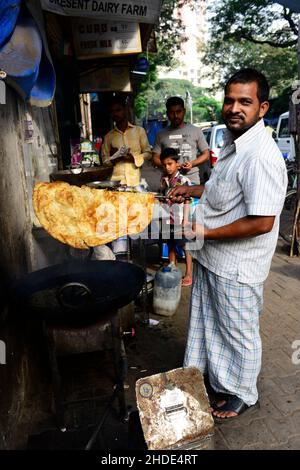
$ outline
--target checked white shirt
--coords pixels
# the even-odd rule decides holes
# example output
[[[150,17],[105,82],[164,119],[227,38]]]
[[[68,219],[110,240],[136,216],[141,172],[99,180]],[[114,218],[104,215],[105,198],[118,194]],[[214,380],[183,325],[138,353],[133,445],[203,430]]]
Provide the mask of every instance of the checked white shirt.
[[[243,283],[256,284],[262,283],[267,277],[278,238],[279,218],[283,206],[287,184],[287,177],[285,164],[279,149],[269,133],[265,129],[262,119],[234,142],[231,132],[227,130],[225,134],[225,144],[222,149],[216,165],[207,183],[199,206],[199,218],[207,228],[213,229],[229,224],[248,215],[265,216],[276,216],[273,228],[269,233],[247,239],[218,241],[210,240],[204,241],[203,249],[191,253],[202,265],[217,275]]]

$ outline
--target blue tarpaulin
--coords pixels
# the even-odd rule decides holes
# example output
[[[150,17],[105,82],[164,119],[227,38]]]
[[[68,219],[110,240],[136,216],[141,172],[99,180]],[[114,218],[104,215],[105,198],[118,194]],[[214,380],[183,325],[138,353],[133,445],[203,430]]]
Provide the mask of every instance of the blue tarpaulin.
[[[0,31],[0,68],[6,72],[7,76],[6,82],[16,89],[21,96],[31,104],[37,106],[48,106],[51,102],[53,98],[55,90],[55,74],[50,55],[47,47],[45,35],[43,27],[42,16],[39,4],[30,1],[26,2],[22,2],[22,7],[20,10],[20,3],[7,0],[0,0],[0,25],[5,26]]]
[[[13,31],[19,14],[21,0],[0,0],[0,47],[2,46]]]

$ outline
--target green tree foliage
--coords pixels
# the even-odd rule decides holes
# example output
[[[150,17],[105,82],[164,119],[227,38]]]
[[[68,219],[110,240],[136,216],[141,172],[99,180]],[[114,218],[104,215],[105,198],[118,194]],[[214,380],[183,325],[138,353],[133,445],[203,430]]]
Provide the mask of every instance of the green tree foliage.
[[[223,85],[231,74],[239,68],[244,67],[254,67],[265,73],[272,87],[272,95],[278,95],[285,89],[290,86],[297,76],[297,60],[296,47],[298,31],[298,15],[271,0],[247,0],[242,2],[238,0],[218,0],[209,8],[210,18],[211,39],[208,45],[205,59],[213,68],[212,75],[219,74],[221,85]]]
[[[212,16],[211,21],[212,30],[214,34],[213,39],[218,43],[233,39],[238,42],[243,39],[256,44],[267,44],[273,47],[280,48],[290,47],[296,45],[298,32],[298,15],[290,10],[278,4],[271,0],[220,0],[214,2],[209,9]]]
[[[140,94],[137,104],[141,105],[141,114],[138,116],[143,116],[144,110],[147,110],[147,114],[150,119],[159,116],[166,117],[166,112],[165,103],[168,97],[173,96],[180,96],[185,100],[187,90],[190,94],[193,101],[193,121],[196,122],[220,120],[221,105],[213,98],[204,95],[201,88],[193,86],[193,84],[187,80],[165,79],[156,82],[152,87],[148,89],[146,93]],[[190,120],[190,111],[187,106],[186,122]]]
[[[232,39],[216,45],[213,41],[207,51],[205,61],[211,65],[211,75],[215,77],[216,73],[220,78],[220,84],[223,86],[226,81],[238,68],[247,67],[252,67],[262,71],[266,76],[270,84],[272,91],[272,95],[279,95],[283,89],[291,85],[297,76],[297,59],[296,46],[285,49],[277,49],[265,44],[265,45],[254,44],[244,40],[236,42]]]
[[[283,90],[277,97],[273,98],[270,99],[270,107],[268,113],[266,114],[266,118],[269,119],[276,118],[281,114],[287,111],[288,109],[288,105],[291,94],[291,88],[289,87]]]
[[[212,121],[216,121],[220,122],[221,118],[221,104],[214,99],[214,98],[203,95],[196,98],[193,103],[193,110],[194,122]]]
[[[159,22],[155,29],[156,35],[157,53],[149,53],[147,57],[150,65],[149,70],[145,78],[139,87],[138,93],[135,100],[135,112],[138,118],[146,114],[147,110],[147,104],[149,100],[148,94],[152,95],[157,78],[157,66],[163,66],[171,69],[175,67],[177,63],[174,58],[175,52],[179,49],[182,42],[186,40],[185,31],[180,18],[175,18],[174,13],[175,9],[185,4],[193,5],[197,0],[164,0],[163,3]]]
[[[195,0],[164,0],[162,6],[159,22],[155,28],[157,48],[157,53],[151,56],[151,62],[157,66],[161,65],[172,68],[175,64],[174,57],[175,52],[179,49],[182,42],[186,40],[185,35],[185,31],[181,19],[176,17],[174,14],[175,9],[185,4],[189,4],[192,5]]]

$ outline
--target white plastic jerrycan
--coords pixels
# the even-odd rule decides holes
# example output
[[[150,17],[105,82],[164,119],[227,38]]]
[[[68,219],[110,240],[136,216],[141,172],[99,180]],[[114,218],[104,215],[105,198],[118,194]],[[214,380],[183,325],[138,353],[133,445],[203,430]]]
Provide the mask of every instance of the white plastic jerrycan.
[[[162,268],[156,273],[154,281],[153,304],[153,308],[155,313],[159,315],[168,316],[172,316],[175,312],[179,304],[181,296],[181,289],[182,275],[181,270],[176,267],[173,263],[170,264]]]

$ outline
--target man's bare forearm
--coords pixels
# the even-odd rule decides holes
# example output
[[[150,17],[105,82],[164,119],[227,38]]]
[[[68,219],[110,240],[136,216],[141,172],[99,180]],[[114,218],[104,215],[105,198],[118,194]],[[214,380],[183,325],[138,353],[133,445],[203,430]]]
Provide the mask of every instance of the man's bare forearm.
[[[275,220],[275,216],[249,216],[239,219],[232,223],[218,228],[210,229],[204,228],[204,239],[211,240],[237,239],[241,239],[253,237],[261,235],[267,233],[271,231]]]
[[[160,159],[160,155],[158,154],[153,153],[152,158],[153,165],[160,168],[162,167],[162,164]]]
[[[193,185],[187,187],[187,196],[192,197],[200,198],[202,196],[204,189],[204,185]]]
[[[182,203],[187,198],[193,197],[200,198],[204,190],[204,185],[199,185],[187,186],[183,185],[185,186],[181,186],[173,188],[168,194],[169,199],[174,203]]]
[[[207,161],[209,161],[209,152],[210,151],[206,150],[205,151],[196,157],[197,158],[190,163],[192,163],[192,167],[199,166]]]

